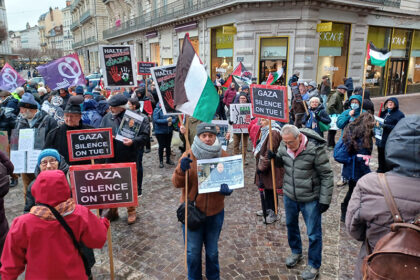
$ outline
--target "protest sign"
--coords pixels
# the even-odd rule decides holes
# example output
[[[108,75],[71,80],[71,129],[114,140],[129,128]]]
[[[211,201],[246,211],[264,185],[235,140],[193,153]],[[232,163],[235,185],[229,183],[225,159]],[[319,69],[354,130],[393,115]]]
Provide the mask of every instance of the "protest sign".
[[[117,163],[115,164],[76,165],[70,166],[70,175],[73,197],[77,204],[85,206],[90,209],[110,208],[136,206],[138,205],[137,190],[136,163]]]
[[[138,134],[140,130],[144,117],[132,111],[126,110],[122,120],[120,124],[119,129],[115,138],[116,140],[123,141],[124,138],[132,139],[136,137]]]
[[[137,74],[140,75],[151,75],[151,71],[150,70],[151,68],[156,66],[156,63],[154,62],[137,62]]]
[[[376,116],[374,116],[375,120],[374,133],[376,139],[378,140],[382,140],[383,130],[384,119]]]
[[[67,131],[67,137],[69,156],[69,161],[79,161],[93,159],[106,158],[110,158],[114,157],[114,153],[112,135],[112,128],[101,128],[98,129],[71,130]]]
[[[136,74],[135,63],[133,55],[133,45],[102,45],[98,47],[100,50],[101,66],[104,71],[104,79],[105,87],[122,87],[126,86],[130,87],[137,86],[137,81]]]
[[[19,131],[18,150],[23,151],[33,150],[34,146],[35,138],[35,133],[34,129],[29,128],[27,129],[20,129]]]
[[[217,137],[221,146],[223,150],[227,151],[228,143],[229,145],[229,140],[226,139],[226,136],[229,131],[229,124],[227,120],[212,120],[212,123],[216,125],[217,133]]]
[[[38,157],[42,150],[32,150],[31,152],[27,151],[26,160],[26,171],[23,173],[35,173],[35,170],[38,163]]]
[[[1,151],[7,155],[9,155],[9,145],[8,132],[6,131],[0,131],[0,151]]]
[[[12,92],[18,87],[19,87],[25,83],[25,79],[19,75],[19,73],[11,66],[7,63],[5,63],[5,64],[0,72],[0,89],[3,90],[7,91]]]
[[[41,76],[45,79],[45,84],[53,90],[57,90],[61,88],[67,88],[71,86],[84,85],[86,83],[84,75],[77,54],[71,54],[64,57],[58,59],[46,64],[41,65],[36,68]]]
[[[15,174],[26,173],[26,151],[11,150],[10,153],[10,159],[14,166],[14,172]]]
[[[244,187],[244,176],[242,156],[240,154],[235,156],[218,158],[199,160],[197,160],[198,188],[198,192],[201,193],[217,192],[220,191],[221,184],[227,184],[230,189],[236,189]]]
[[[287,88],[283,86],[279,86],[261,85],[251,84],[251,92],[252,112],[253,116],[275,120],[282,122],[288,122],[288,115],[287,92]]]
[[[166,115],[178,115],[183,114],[175,109],[174,98],[175,79],[176,73],[176,64],[171,65],[163,66],[159,67],[155,67],[151,68],[152,77],[156,86],[156,90],[159,98],[159,101],[162,106],[163,113]]]
[[[242,104],[230,104],[230,120],[233,124],[232,125],[233,130],[232,128],[233,133],[248,133],[248,125],[250,124],[252,115],[251,114],[251,104],[249,103],[244,103]]]

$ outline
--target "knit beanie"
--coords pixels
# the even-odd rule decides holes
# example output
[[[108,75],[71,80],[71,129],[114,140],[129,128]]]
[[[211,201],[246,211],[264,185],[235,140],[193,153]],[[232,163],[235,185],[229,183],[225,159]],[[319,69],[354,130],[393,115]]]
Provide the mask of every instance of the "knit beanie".
[[[40,165],[43,158],[48,156],[53,157],[59,162],[60,162],[61,157],[57,150],[53,149],[43,149],[38,157],[38,165]]]

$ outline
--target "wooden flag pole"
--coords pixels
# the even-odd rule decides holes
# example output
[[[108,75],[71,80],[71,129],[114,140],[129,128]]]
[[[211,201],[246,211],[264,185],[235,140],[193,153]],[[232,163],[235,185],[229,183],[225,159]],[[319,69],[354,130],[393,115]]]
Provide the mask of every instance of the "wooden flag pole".
[[[110,223],[110,225],[107,232],[108,251],[108,252],[110,263],[110,279],[113,280],[114,280],[114,266],[113,257],[112,244],[111,225]],[[100,211],[101,210],[97,209],[97,215],[99,219],[100,217]],[[94,159],[91,159],[91,164],[93,165],[95,164]]]
[[[273,188],[274,198],[275,212],[276,216],[278,214],[277,195],[276,185],[275,174],[275,166],[274,159],[271,159],[271,168],[272,176]],[[270,150],[273,151],[272,134],[272,129],[271,120],[269,120],[269,140]],[[303,102],[305,102],[304,100]]]
[[[302,100],[304,107],[305,110],[307,115],[309,115],[308,109],[306,103],[306,101],[302,99]],[[270,126],[271,128],[271,124],[270,122]],[[271,129],[270,130],[271,132]]]
[[[185,234],[184,247],[184,265],[186,273],[188,274],[187,255],[187,251],[188,243],[187,245],[188,237],[188,182],[189,172],[187,169],[185,176],[185,196],[184,200],[185,206],[185,211],[184,215],[185,219],[184,230]],[[190,145],[188,135],[189,137],[188,121],[188,117],[189,116],[185,115],[185,127],[186,131],[185,135],[186,145],[186,149],[188,150],[190,149]]]
[[[245,165],[245,156],[244,145],[245,147],[244,142],[244,135],[245,134],[241,133],[241,149],[242,155],[243,165],[243,169]]]

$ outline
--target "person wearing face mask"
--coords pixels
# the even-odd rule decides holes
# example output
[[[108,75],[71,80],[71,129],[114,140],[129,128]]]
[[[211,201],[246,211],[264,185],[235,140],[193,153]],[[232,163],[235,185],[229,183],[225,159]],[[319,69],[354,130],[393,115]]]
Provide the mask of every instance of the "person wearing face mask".
[[[67,131],[73,130],[90,129],[93,127],[82,123],[82,114],[80,105],[83,101],[83,96],[72,96],[67,103],[64,112],[64,123],[51,131],[47,136],[45,146],[44,144],[44,149],[49,148],[55,149],[64,157],[65,161],[69,163],[69,154],[67,136]],[[78,161],[77,163],[78,165],[87,164],[91,164],[90,159],[85,161]]]
[[[43,129],[43,133],[46,135],[55,128],[57,127],[57,123],[55,119],[50,116],[45,112],[38,109],[39,105],[35,100],[34,96],[30,93],[24,93],[18,105],[20,108],[20,113],[17,119],[15,129],[25,129],[29,128],[38,129]],[[24,192],[24,198],[26,195],[26,191],[29,184],[35,177],[34,174],[28,173],[22,173],[23,188]],[[40,138],[45,139],[45,136]]]
[[[360,105],[361,107],[362,100],[362,96],[358,95],[352,95],[349,100],[350,104],[350,108],[341,113],[337,120],[337,127],[341,129],[344,129],[348,124],[352,122],[363,112],[365,112],[365,110],[361,110]]]
[[[397,98],[391,97],[385,101],[384,105],[385,109],[380,113],[380,117],[384,119],[382,139],[380,140],[376,139],[376,143],[378,150],[378,168],[377,173],[384,173],[390,171],[389,167],[386,165],[385,156],[385,146],[389,135],[394,128],[401,119],[405,117],[404,113],[399,110],[399,103]]]
[[[138,158],[138,150],[143,148],[149,138],[149,133],[150,127],[148,118],[144,118],[140,128],[136,136],[132,139],[124,138],[123,141],[113,139],[115,153],[113,158],[107,159],[107,163],[115,163],[136,162]],[[112,132],[113,136],[116,136],[127,107],[128,99],[122,94],[116,94],[109,99],[108,101],[110,108],[110,112],[103,117],[100,127],[105,128],[112,128]],[[118,208],[111,208],[103,212],[103,215],[111,221],[118,219]],[[132,225],[136,220],[136,207],[127,207],[128,216],[127,223]]]

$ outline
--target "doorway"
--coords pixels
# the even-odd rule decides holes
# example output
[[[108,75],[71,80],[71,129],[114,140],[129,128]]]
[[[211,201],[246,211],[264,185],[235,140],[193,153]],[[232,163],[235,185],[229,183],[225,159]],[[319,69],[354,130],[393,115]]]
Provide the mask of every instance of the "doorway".
[[[388,78],[388,84],[387,91],[386,95],[394,95],[403,94],[405,91],[406,76],[407,74],[408,61],[407,59],[395,58],[391,58],[389,67]]]

